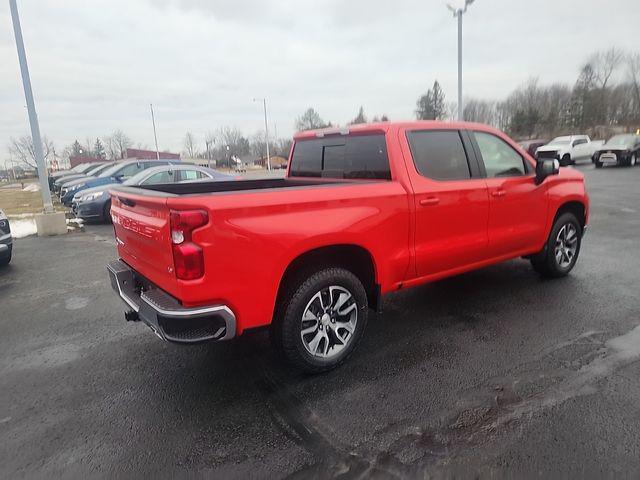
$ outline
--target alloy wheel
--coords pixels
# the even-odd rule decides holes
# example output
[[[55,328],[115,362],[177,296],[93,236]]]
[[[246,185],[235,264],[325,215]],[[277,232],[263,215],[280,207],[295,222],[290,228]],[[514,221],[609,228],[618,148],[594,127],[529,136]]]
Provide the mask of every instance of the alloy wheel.
[[[325,359],[330,359],[340,354],[347,346],[353,338],[358,318],[358,308],[354,297],[350,291],[341,286],[333,285],[324,288],[316,293],[306,305],[301,321],[301,338],[306,351],[313,356]]]
[[[578,247],[578,232],[576,226],[571,223],[565,223],[559,231],[556,238],[555,249],[554,253],[556,261],[559,267],[563,268],[568,268],[572,263],[576,255]]]

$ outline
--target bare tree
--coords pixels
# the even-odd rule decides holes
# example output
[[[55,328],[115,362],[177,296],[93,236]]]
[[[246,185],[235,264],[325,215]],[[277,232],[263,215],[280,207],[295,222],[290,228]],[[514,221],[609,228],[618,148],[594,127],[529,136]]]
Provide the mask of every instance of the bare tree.
[[[129,136],[125,134],[122,130],[118,129],[108,136],[104,137],[105,150],[107,155],[110,160],[117,160],[125,158],[126,150],[132,147],[133,142]]]
[[[599,92],[597,100],[596,121],[600,123],[605,123],[609,117],[607,109],[608,108],[607,95],[607,87],[612,76],[624,59],[624,55],[622,51],[614,47],[605,51],[596,53],[591,56],[588,63],[593,70],[594,78],[599,87]]]
[[[633,102],[632,120],[639,122],[640,120],[640,53],[635,53],[627,56],[627,70],[629,82],[631,86]]]
[[[13,137],[10,138],[8,150],[10,154],[22,164],[35,169],[37,168],[37,163],[35,157],[35,150],[33,141],[31,136],[23,136],[16,139]],[[42,142],[43,154],[46,166],[49,159],[53,154],[54,150],[53,142],[48,139],[46,135],[42,137]]]
[[[193,133],[187,132],[185,136],[184,141],[185,155],[189,158],[197,158],[198,154],[199,154],[197,146],[197,142]]]
[[[297,118],[295,122],[295,126],[296,130],[301,131],[310,130],[329,127],[331,126],[331,122],[325,122],[316,111],[312,108],[308,108],[302,115]]]

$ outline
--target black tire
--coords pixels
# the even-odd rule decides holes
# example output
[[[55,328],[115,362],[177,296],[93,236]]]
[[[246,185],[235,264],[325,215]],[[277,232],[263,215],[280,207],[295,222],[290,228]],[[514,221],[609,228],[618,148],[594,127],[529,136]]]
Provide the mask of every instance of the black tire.
[[[567,212],[562,214],[555,220],[548,239],[543,250],[531,258],[531,262],[534,270],[544,277],[553,278],[557,278],[565,276],[572,270],[576,263],[580,252],[582,235],[582,228],[580,223],[573,213]],[[560,231],[567,225],[571,225],[575,230],[576,235],[575,252],[572,256],[568,265],[562,265],[557,258],[556,244],[557,244]],[[566,261],[567,258],[566,254],[561,254],[562,261]]]
[[[561,159],[560,161],[560,165],[563,166],[567,166],[571,164],[572,162],[571,158],[569,154],[565,154]]]
[[[366,326],[368,314],[368,304],[366,292],[360,280],[351,272],[342,268],[333,267],[317,271],[294,283],[289,290],[284,293],[285,297],[276,310],[276,317],[271,329],[271,338],[274,345],[287,361],[297,368],[308,373],[320,373],[334,369],[344,362],[352,353],[361,339]],[[303,316],[309,308],[315,309],[320,305],[320,301],[330,305],[331,317],[324,318],[329,314],[325,308],[325,315],[317,316],[316,320],[306,320],[306,328],[312,328],[314,321],[316,330],[309,333],[307,337],[307,343],[313,343],[314,335],[325,335],[316,344],[316,350],[322,344],[327,353],[341,346],[336,342],[338,331],[346,337],[342,349],[326,358],[311,354],[302,338]],[[355,305],[355,329],[347,335],[347,330],[339,326],[341,322],[337,322],[333,308],[340,299],[344,290],[352,296],[343,305]],[[329,297],[323,296],[323,292],[333,295],[336,289],[329,291],[329,287],[338,287],[338,297],[329,301]],[[327,321],[322,334],[323,321]],[[317,299],[318,292],[322,298]],[[335,343],[329,348],[331,342]]]
[[[603,164],[603,163],[597,160],[593,163],[595,163],[595,168],[602,168]]]
[[[0,267],[3,267],[8,266],[11,261],[12,257],[12,246],[13,245],[9,246],[9,252],[7,256],[0,258]]]
[[[103,208],[103,221],[106,223],[110,223],[112,222],[112,218],[110,214],[111,206],[111,200],[108,200],[105,204]]]

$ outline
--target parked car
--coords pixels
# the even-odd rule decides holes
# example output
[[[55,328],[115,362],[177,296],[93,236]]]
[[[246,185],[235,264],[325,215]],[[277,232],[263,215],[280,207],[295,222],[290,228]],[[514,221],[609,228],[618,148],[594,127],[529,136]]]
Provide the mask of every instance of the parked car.
[[[76,173],[68,175],[64,175],[54,180],[53,185],[53,192],[59,193],[64,185],[65,184],[74,180],[84,178],[88,176],[93,176],[94,172],[102,168],[107,162],[103,162],[97,163],[92,163],[89,169],[82,173]]]
[[[4,212],[0,208],[0,266],[4,266],[9,264],[11,260],[12,256],[12,238],[9,220],[8,219]]]
[[[230,339],[258,327],[270,326],[273,342],[291,363],[312,373],[337,367],[353,352],[365,329],[369,307],[380,311],[383,295],[514,258],[527,257],[539,274],[553,278],[568,275],[578,260],[583,232],[588,222],[589,202],[583,175],[575,169],[561,168],[557,159],[543,159],[537,162],[502,132],[476,123],[419,122],[353,125],[345,128],[303,132],[295,135],[287,177],[231,182],[206,182],[112,187],[112,212],[119,259],[107,265],[113,287],[128,307],[127,320],[142,320],[163,340],[185,344]]]
[[[179,163],[179,160],[175,161],[165,160],[134,160],[130,161],[124,161],[118,162],[105,170],[95,178],[83,179],[80,183],[73,185],[73,189],[68,189],[61,197],[62,204],[70,207],[75,194],[86,189],[114,183],[121,183],[143,170],[156,166],[166,165]]]
[[[84,163],[76,166],[69,170],[61,170],[49,173],[48,176],[49,186],[50,190],[53,190],[54,182],[58,179],[62,177],[76,174],[80,174],[85,172],[90,169],[95,165],[92,163]]]
[[[89,171],[85,174],[62,184],[58,192],[61,200],[64,204],[63,198],[74,195],[69,193],[75,193],[79,187],[85,183],[89,179],[97,178],[105,171],[111,167],[118,164],[117,162],[107,162]]]
[[[236,177],[220,173],[208,168],[193,165],[184,164],[176,165],[157,166],[140,172],[121,184],[127,186],[166,184],[199,181],[225,181],[234,180]],[[118,183],[112,183],[86,189],[74,195],[72,206],[73,211],[77,217],[89,220],[110,221],[111,199],[109,193],[109,188]]]
[[[563,136],[557,137],[552,140],[546,145],[537,148],[534,156],[538,159],[555,159],[559,160],[561,166],[573,164],[579,159],[591,158],[597,145],[592,144],[590,137],[586,135],[573,135],[569,136]]]
[[[595,153],[593,158],[596,168],[601,168],[603,165],[612,164],[628,166],[634,166],[638,164],[638,159],[640,156],[640,135],[636,134],[623,134],[616,135],[606,141],[599,150]]]
[[[533,139],[531,140],[526,140],[519,142],[519,145],[533,157],[535,157],[535,153],[538,148],[547,144],[549,140],[537,139]]]

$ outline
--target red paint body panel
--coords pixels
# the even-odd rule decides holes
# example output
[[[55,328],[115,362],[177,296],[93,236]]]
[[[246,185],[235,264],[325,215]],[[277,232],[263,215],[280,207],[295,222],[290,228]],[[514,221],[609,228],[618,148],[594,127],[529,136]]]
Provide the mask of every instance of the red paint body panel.
[[[249,328],[267,325],[271,322],[278,289],[285,270],[297,257],[317,248],[335,245],[357,245],[367,250],[373,258],[376,280],[383,294],[404,286],[415,285],[539,251],[547,238],[555,213],[567,201],[579,201],[588,210],[588,200],[582,175],[573,169],[564,169],[537,186],[533,174],[520,177],[463,180],[442,182],[423,177],[416,170],[406,137],[407,130],[450,129],[486,131],[500,137],[520,153],[533,168],[535,162],[526,152],[504,134],[484,125],[467,123],[410,122],[351,126],[349,134],[380,132],[385,133],[392,181],[366,181],[191,195],[163,195],[140,190],[140,194],[113,191],[112,210],[120,257],[141,274],[188,306],[227,304],[237,317],[237,335]],[[203,278],[188,281],[178,280],[173,271],[169,211],[201,208],[208,212],[209,223],[193,232],[193,239],[204,251],[205,272]],[[295,136],[296,142],[315,137],[319,132],[303,132]]]

